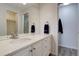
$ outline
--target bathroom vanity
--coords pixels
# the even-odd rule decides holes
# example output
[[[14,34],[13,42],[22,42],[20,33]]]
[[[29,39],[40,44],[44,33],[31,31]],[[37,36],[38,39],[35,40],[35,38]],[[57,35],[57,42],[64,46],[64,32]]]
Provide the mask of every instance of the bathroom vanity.
[[[2,56],[48,56],[51,53],[51,40],[53,39],[51,38],[52,35],[19,34],[17,39],[11,39],[7,36],[2,38],[2,39],[5,39],[0,41],[0,57],[2,55]],[[0,39],[1,39],[1,38]]]

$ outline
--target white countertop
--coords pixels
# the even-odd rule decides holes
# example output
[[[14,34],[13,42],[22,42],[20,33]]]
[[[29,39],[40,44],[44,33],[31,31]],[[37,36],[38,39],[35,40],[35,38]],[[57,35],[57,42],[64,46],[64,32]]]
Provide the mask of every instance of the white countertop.
[[[1,39],[6,39],[4,40],[0,40],[0,56],[3,56],[18,50],[24,47],[26,47],[40,40],[41,40],[46,37],[50,35],[43,35],[29,34],[19,34],[18,37],[18,39],[12,39],[6,38],[9,36],[4,36],[0,38]]]

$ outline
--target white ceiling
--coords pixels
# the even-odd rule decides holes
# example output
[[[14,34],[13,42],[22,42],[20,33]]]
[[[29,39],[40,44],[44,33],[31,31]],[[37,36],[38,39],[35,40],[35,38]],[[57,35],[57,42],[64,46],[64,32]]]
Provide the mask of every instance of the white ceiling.
[[[23,5],[23,3],[3,3],[6,5],[14,7],[20,9],[24,9],[37,4],[38,3],[26,3],[26,5]]]

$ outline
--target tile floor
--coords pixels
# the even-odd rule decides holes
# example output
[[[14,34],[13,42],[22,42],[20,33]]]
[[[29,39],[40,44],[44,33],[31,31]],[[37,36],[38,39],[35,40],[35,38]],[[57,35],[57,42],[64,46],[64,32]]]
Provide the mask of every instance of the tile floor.
[[[77,50],[64,47],[60,47],[60,45],[58,51],[59,51],[58,55],[61,56],[77,56]]]

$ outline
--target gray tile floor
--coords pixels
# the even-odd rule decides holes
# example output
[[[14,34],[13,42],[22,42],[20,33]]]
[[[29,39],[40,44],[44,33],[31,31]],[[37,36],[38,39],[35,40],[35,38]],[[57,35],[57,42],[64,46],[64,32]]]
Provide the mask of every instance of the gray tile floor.
[[[58,51],[59,51],[58,55],[61,56],[77,56],[77,50],[64,47],[60,47],[59,45]]]

